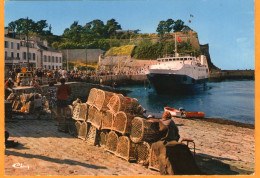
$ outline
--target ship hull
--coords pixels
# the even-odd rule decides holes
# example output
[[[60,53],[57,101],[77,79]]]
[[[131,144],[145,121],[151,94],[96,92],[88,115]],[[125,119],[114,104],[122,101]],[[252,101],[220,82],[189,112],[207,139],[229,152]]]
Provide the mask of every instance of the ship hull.
[[[208,78],[200,79],[196,80],[186,75],[174,74],[157,74],[151,73],[146,75],[149,82],[153,87],[158,94],[166,94],[171,93],[169,94],[189,93],[193,93],[205,89],[206,83],[208,80]]]

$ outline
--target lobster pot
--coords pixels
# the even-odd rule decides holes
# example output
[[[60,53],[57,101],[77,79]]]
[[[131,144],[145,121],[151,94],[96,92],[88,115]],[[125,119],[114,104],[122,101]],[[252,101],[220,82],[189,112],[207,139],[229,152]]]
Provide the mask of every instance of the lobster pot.
[[[88,106],[86,103],[82,103],[81,105],[80,103],[80,106],[78,118],[80,120],[84,120],[84,122],[87,118]]]
[[[111,98],[114,94],[115,93],[105,91],[98,89],[97,91],[97,95],[95,100],[95,104],[94,104],[99,111],[105,111],[109,109],[107,106],[108,103]]]
[[[118,136],[116,132],[112,131],[111,130],[107,136],[106,145],[105,149],[110,152],[115,153],[116,153],[117,149],[118,140]]]
[[[66,114],[65,117],[68,118],[72,118],[73,116],[73,106],[71,105],[69,105],[66,110]]]
[[[80,126],[79,133],[78,134],[78,138],[85,140],[87,135],[88,128],[88,124],[84,121],[83,121]]]
[[[126,136],[123,136],[119,137],[117,146],[117,150],[116,155],[128,161],[131,161],[136,160],[135,153],[135,147],[134,143],[130,141],[130,139]]]
[[[113,111],[109,110],[107,110],[104,114],[104,116],[102,120],[102,129],[109,129],[109,131],[112,127],[112,124],[114,115]]]
[[[98,138],[97,140],[98,136],[98,132],[97,128],[93,126],[90,124],[88,124],[88,128],[89,126],[86,138],[87,143],[91,145],[94,145],[94,147],[97,143],[98,145]]]
[[[119,111],[121,112],[116,113],[114,116],[114,118],[112,124],[112,130],[114,130],[124,135],[125,134],[130,133],[131,122],[133,117],[133,116],[130,115],[125,113],[126,112]]]
[[[104,116],[103,112],[97,110],[97,108],[93,106],[90,106],[88,113],[88,117],[87,122],[91,123],[94,126],[99,130],[100,130],[103,116]]]
[[[92,88],[89,93],[88,100],[87,99],[87,104],[92,105],[96,104],[95,103],[96,98],[98,89],[94,88]]]
[[[154,149],[153,151],[153,147],[151,147],[150,155],[149,160],[149,168],[152,169],[159,171],[160,171],[159,161],[157,156],[156,155]]]
[[[77,133],[77,128],[76,123],[79,122],[73,119],[69,119],[68,126],[68,130],[69,134],[75,137],[77,137],[78,131]]]
[[[80,129],[82,121],[81,123],[81,121],[77,121],[75,124],[76,130],[76,134],[78,137]]]
[[[137,163],[142,164],[144,166],[148,166],[149,164],[149,158],[151,149],[151,145],[147,142],[142,142],[138,144],[136,144],[136,157]]]
[[[131,140],[135,143],[139,143],[143,141],[149,141],[147,142],[157,141],[159,138],[159,122],[158,122],[151,120],[147,120],[143,118],[139,117],[136,117],[132,120],[131,125],[131,129],[130,136]]]
[[[76,120],[78,120],[80,108],[80,104],[78,104],[80,103],[76,104],[75,109],[74,107],[72,118]]]
[[[102,130],[100,134],[99,143],[101,147],[105,147],[106,145],[108,133],[108,131],[104,130]]]

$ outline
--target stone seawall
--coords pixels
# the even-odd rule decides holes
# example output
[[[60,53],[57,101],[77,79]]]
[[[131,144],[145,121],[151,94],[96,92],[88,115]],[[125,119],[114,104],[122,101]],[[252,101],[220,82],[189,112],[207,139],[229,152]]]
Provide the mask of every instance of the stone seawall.
[[[216,81],[228,79],[254,79],[255,75],[255,71],[253,70],[221,70],[223,71],[211,73],[210,76],[209,80],[212,81]]]
[[[71,102],[77,99],[78,98],[82,100],[80,101],[86,102],[87,99],[90,91],[93,88],[98,88],[107,91],[124,94],[124,95],[130,91],[125,90],[113,89],[112,87],[108,86],[101,85],[97,84],[93,84],[84,82],[69,82],[65,84],[68,85],[71,89],[72,93],[68,100]],[[33,92],[40,93],[36,91],[35,88],[31,87],[16,87],[18,88],[14,88],[14,92],[18,94],[19,95],[23,93],[35,93]],[[46,94],[49,87],[48,85],[43,85],[41,86],[43,91],[42,94]],[[54,85],[58,87],[61,85],[59,84]]]

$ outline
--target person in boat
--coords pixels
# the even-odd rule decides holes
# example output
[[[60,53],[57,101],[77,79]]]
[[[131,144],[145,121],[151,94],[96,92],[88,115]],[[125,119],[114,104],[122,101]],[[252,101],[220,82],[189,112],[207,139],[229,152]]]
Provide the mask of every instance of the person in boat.
[[[171,118],[171,116],[170,112],[166,111],[165,111],[161,119],[159,120],[168,128],[168,132],[167,135],[163,138],[160,140],[164,140],[168,142],[169,141],[174,141],[172,140],[178,141],[180,137],[178,128],[174,122]]]

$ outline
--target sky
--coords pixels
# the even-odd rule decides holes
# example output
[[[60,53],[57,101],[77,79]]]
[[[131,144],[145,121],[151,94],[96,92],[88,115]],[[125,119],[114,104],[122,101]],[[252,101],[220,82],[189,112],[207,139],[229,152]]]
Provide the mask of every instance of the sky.
[[[123,0],[113,1],[103,0],[101,1],[5,1],[5,27],[9,23],[18,19],[27,17],[35,21],[46,20],[52,27],[52,33],[56,35],[62,35],[64,30],[70,26],[74,21],[78,21],[80,25],[84,25],[92,20],[99,19],[105,22],[113,17],[121,26],[123,30],[133,30],[140,29],[140,33],[156,33],[156,29],[160,20],[166,20],[170,18],[174,20],[181,19],[191,28],[198,33],[199,40],[200,44],[209,44],[209,50],[212,62],[218,67],[223,70],[240,69],[255,69],[255,4],[254,0],[137,0],[127,1]],[[189,17],[191,13],[194,17]]]

